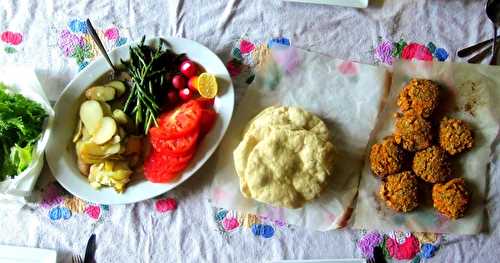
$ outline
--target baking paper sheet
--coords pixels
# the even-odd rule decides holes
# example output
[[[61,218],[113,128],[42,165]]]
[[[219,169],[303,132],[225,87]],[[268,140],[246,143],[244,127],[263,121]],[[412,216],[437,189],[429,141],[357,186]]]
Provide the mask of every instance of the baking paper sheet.
[[[293,48],[282,48],[278,47],[271,50],[271,57],[259,62],[257,75],[236,110],[228,130],[215,157],[215,176],[211,193],[211,199],[214,206],[237,210],[241,212],[256,214],[307,228],[325,231],[345,226],[352,211],[351,206],[357,191],[364,155],[370,132],[374,127],[386,83],[386,72],[383,68],[335,59],[330,57]],[[233,152],[242,138],[243,129],[250,120],[263,109],[273,105],[284,105],[301,107],[321,117],[329,127],[336,150],[334,175],[328,187],[319,198],[307,204],[304,208],[298,209],[277,208],[245,198],[240,194],[238,177],[233,166]]]
[[[438,214],[432,207],[430,192],[426,193],[427,199],[416,211],[405,214],[392,212],[379,202],[377,193],[380,185],[379,180],[373,176],[370,170],[368,156],[366,158],[359,190],[359,196],[353,217],[354,223],[352,227],[362,229],[399,230],[407,230],[417,232],[452,233],[463,234],[472,234],[481,232],[484,213],[484,203],[488,172],[488,163],[491,157],[492,151],[498,145],[495,141],[498,131],[500,92],[500,67],[481,65],[429,62],[416,62],[400,61],[394,65],[394,69],[391,90],[384,106],[370,142],[370,146],[393,132],[394,122],[393,114],[399,110],[396,104],[398,94],[411,77],[430,79],[440,84],[443,93],[438,114],[450,116],[464,120],[472,126],[475,138],[475,146],[470,152],[464,153],[453,160],[454,176],[464,177],[468,186],[472,193],[472,202],[464,218],[453,221]]]

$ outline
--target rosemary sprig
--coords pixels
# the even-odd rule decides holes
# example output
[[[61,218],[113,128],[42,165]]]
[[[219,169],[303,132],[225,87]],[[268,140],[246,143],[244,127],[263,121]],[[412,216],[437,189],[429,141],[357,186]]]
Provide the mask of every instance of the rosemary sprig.
[[[178,66],[184,54],[177,55],[165,46],[165,42],[161,40],[158,48],[145,45],[145,35],[138,45],[130,48],[130,59],[122,62],[131,78],[132,82],[123,110],[134,119],[136,126],[144,128],[144,134],[147,134],[149,128],[153,123],[157,126],[156,119],[163,106],[167,106],[165,98],[168,91],[172,85],[166,81],[168,74],[178,74]]]

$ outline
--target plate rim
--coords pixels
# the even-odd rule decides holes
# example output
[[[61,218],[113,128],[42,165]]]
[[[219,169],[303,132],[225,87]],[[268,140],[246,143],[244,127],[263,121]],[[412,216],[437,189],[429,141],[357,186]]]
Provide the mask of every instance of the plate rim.
[[[197,41],[181,37],[171,36],[156,36],[146,38],[145,43],[151,44],[152,41],[166,40],[168,42],[173,40],[178,41],[186,41],[201,47],[215,57],[222,67],[222,78],[229,81],[227,90],[231,104],[227,110],[227,114],[228,119],[227,123],[222,123],[222,129],[220,132],[220,136],[216,137],[213,146],[208,148],[208,150],[203,157],[198,160],[197,164],[191,164],[199,166],[189,172],[188,176],[182,176],[179,180],[174,182],[175,186],[169,187],[167,183],[161,190],[150,192],[150,194],[145,194],[138,198],[131,198],[128,200],[122,200],[118,199],[112,200],[99,200],[86,198],[86,194],[81,194],[83,190],[76,190],[71,187],[62,179],[61,175],[52,171],[60,169],[60,157],[53,157],[51,152],[54,136],[51,137],[45,151],[48,166],[52,174],[58,183],[65,189],[73,195],[88,202],[106,205],[117,205],[135,203],[150,199],[163,194],[174,189],[193,176],[208,162],[219,146],[228,129],[234,113],[235,103],[235,97],[234,84],[230,75],[223,61],[217,54],[207,47]],[[75,85],[75,82],[79,81],[80,76],[86,74],[93,74],[87,72],[97,65],[105,63],[108,68],[104,57],[100,56],[91,62],[83,69],[75,75],[62,91],[59,95],[54,106],[54,122],[58,116],[56,110],[62,98],[67,91]],[[131,46],[136,45],[141,42],[140,41],[134,41],[108,51],[112,55],[122,51],[116,50],[127,49]],[[116,59],[122,59],[118,55]],[[101,73],[98,78],[103,75]],[[187,54],[189,57],[189,50]],[[151,183],[146,181],[145,183]]]

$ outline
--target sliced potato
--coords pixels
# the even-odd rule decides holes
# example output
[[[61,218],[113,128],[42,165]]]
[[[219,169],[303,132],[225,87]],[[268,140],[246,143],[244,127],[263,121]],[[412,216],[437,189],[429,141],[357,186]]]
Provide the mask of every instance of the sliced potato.
[[[114,88],[118,97],[122,96],[126,91],[126,87],[124,83],[122,81],[114,80],[115,81],[111,81],[104,85],[106,86]]]
[[[104,102],[100,102],[101,106],[103,110],[103,115],[106,116],[112,116],[112,109],[110,105],[108,103]]]
[[[81,158],[77,158],[77,162],[80,173],[86,176],[88,176],[90,171],[90,167],[89,163],[84,162]]]
[[[115,109],[112,114],[112,116],[118,124],[122,125],[126,125],[128,123],[128,119],[129,119],[125,112],[119,109]]]
[[[115,88],[106,86],[95,86],[86,90],[85,95],[89,100],[95,100],[103,102],[110,101],[114,99],[115,98],[116,90]]]
[[[110,117],[103,117],[101,121],[100,127],[96,132],[94,135],[93,140],[94,143],[100,145],[104,144],[110,140],[115,135],[117,131],[117,127],[116,123],[114,119]]]
[[[103,111],[101,106],[98,101],[93,100],[89,100],[84,102],[83,102],[80,108],[80,118],[83,123],[83,124],[90,134],[93,135],[99,129],[101,122],[103,118]]]
[[[83,125],[81,120],[79,119],[77,124],[73,138],[73,140],[72,138],[73,143],[76,143],[82,136]]]
[[[102,159],[118,153],[120,150],[121,146],[118,142],[118,144],[110,144],[98,145],[94,143],[90,142],[83,142],[80,149],[80,154],[82,155],[86,155],[91,157],[94,156]]]
[[[116,135],[114,135],[110,142],[114,144],[122,142],[121,141],[121,135],[120,137],[117,133]]]

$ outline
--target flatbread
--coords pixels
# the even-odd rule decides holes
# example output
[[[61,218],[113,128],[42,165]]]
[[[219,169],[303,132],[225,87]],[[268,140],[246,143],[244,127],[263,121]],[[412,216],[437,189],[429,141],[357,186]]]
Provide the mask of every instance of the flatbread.
[[[326,142],[314,133],[306,130],[292,130],[276,128],[270,130],[267,136],[255,146],[248,158],[246,167],[243,177],[245,178],[250,196],[258,201],[291,208],[297,208],[302,206],[308,201],[318,196],[326,184],[327,177],[331,175],[332,168],[333,146],[330,142]]]

